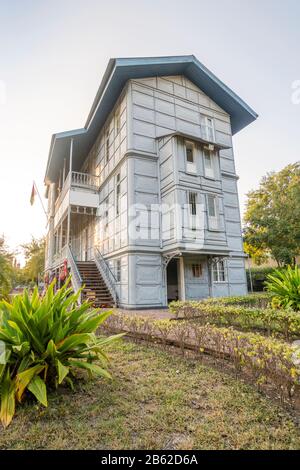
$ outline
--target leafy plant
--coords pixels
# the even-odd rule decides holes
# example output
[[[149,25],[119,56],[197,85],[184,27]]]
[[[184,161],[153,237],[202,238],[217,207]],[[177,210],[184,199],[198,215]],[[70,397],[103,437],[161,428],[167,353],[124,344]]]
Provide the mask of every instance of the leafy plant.
[[[69,286],[70,278],[62,288],[54,292],[54,282],[50,285],[44,297],[40,297],[36,288],[30,296],[26,290],[22,295],[16,295],[10,303],[4,300],[0,302],[0,340],[4,346],[4,351],[0,357],[0,384],[1,396],[0,419],[5,427],[9,425],[15,413],[15,404],[22,401],[27,390],[36,397],[39,402],[47,407],[47,387],[56,387],[64,382],[73,387],[72,377],[78,369],[86,370],[89,375],[95,374],[107,378],[111,377],[107,370],[107,357],[102,349],[120,337],[120,334],[109,337],[96,337],[95,332],[100,324],[106,320],[111,313],[107,311],[91,310],[91,305],[87,301],[78,307],[78,300],[80,293],[74,294]],[[101,365],[95,364],[94,360],[100,360]]]
[[[296,311],[300,311],[300,268],[297,266],[293,267],[289,266],[284,270],[277,270],[272,274],[268,276],[266,284],[267,290],[274,295],[272,303],[275,308],[290,308]]]

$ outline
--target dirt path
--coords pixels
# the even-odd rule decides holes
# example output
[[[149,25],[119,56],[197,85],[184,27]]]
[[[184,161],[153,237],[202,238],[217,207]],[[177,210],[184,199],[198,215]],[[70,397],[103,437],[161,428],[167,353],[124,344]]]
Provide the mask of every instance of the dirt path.
[[[169,319],[174,317],[174,316],[170,314],[169,310],[167,308],[163,309],[141,310],[129,310],[120,308],[115,310],[117,311],[115,312],[122,314],[122,313],[129,316],[141,316],[146,318],[157,319]]]

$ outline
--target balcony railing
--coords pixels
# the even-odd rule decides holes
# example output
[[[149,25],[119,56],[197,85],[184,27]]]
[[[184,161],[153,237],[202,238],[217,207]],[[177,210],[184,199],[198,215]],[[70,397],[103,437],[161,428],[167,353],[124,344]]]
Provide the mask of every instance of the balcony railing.
[[[98,189],[99,187],[99,177],[91,174],[72,171],[71,184],[71,186],[75,187],[79,187],[93,189]]]
[[[55,205],[56,211],[64,199],[67,192],[70,188],[81,188],[94,191],[98,190],[100,185],[100,181],[99,176],[94,175],[86,173],[72,171],[71,174],[69,173],[64,181],[63,186],[56,200]]]

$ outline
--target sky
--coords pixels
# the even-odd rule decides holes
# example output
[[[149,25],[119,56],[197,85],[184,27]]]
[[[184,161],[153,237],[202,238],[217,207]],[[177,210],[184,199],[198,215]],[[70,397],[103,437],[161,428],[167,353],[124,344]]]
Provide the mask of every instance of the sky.
[[[42,236],[46,231],[46,218],[39,200],[32,207],[29,202],[33,179],[44,195],[44,175],[52,133],[83,127],[108,61],[111,57],[154,56],[193,54],[252,107],[260,115],[257,120],[233,138],[241,208],[243,212],[247,192],[257,187],[262,176],[268,172],[279,170],[288,164],[299,161],[300,113],[300,62],[299,58],[300,36],[300,0],[188,0],[177,2],[173,0],[33,0],[0,0],[0,234],[4,234],[9,245],[13,249],[34,237]]]

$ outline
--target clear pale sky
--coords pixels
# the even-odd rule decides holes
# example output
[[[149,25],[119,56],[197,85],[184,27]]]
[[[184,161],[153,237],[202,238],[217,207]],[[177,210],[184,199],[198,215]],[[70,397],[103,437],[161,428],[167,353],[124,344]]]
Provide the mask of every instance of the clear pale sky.
[[[45,217],[38,200],[32,208],[29,203],[32,181],[35,180],[42,194],[45,167],[52,133],[82,127],[109,59],[115,57],[193,54],[249,104],[259,115],[259,119],[233,138],[237,172],[239,176],[239,192],[242,210],[246,192],[258,185],[260,179],[266,172],[280,169],[289,163],[299,160],[300,106],[292,103],[292,84],[300,78],[300,0],[194,0],[138,0],[0,0],[0,234],[4,233],[12,249],[32,236],[40,236],[45,233]]]

